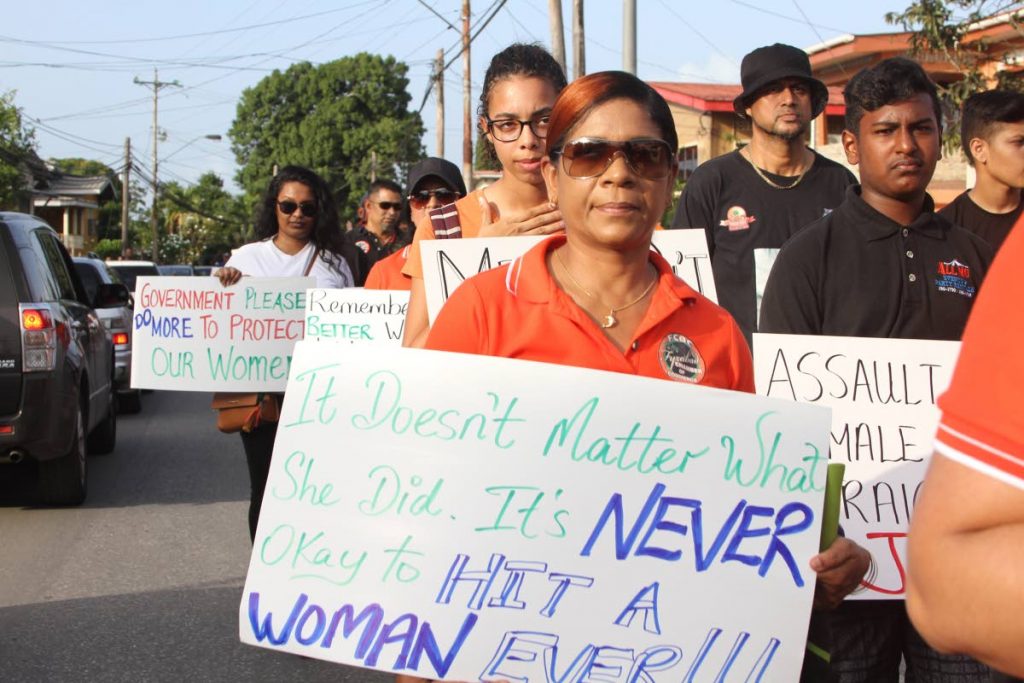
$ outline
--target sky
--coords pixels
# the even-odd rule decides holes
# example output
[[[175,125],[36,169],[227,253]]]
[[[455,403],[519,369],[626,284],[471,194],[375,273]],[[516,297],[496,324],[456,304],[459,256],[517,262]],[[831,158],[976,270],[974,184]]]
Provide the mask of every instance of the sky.
[[[148,168],[152,166],[152,90],[133,81],[153,81],[156,67],[160,81],[179,83],[160,90],[159,127],[166,137],[158,144],[160,179],[192,184],[204,171],[216,171],[234,192],[235,163],[227,135],[242,91],[273,71],[303,60],[318,64],[363,51],[391,55],[409,65],[411,109],[422,103],[438,48],[454,61],[445,74],[445,157],[461,166],[462,62],[458,55],[460,22],[461,0],[350,0],[291,2],[284,0],[177,0],[170,2],[111,0],[92,3],[55,1],[8,3],[0,33],[0,92],[15,90],[15,102],[36,132],[37,152],[44,158],[81,157],[97,159],[115,168],[122,166],[125,138],[131,138],[134,157]],[[911,0],[862,0],[850,3],[799,0],[637,0],[637,72],[642,79],[662,81],[737,83],[742,55],[757,47],[779,41],[805,48],[840,35],[896,31],[883,20],[887,12],[903,10]],[[471,45],[471,71],[474,112],[486,66],[494,53],[515,41],[551,43],[546,0],[507,0]],[[615,0],[584,2],[587,72],[622,68],[622,4]],[[426,129],[422,140],[427,154],[436,155],[435,102],[432,95],[421,112]],[[572,74],[571,0],[562,0],[568,72]],[[502,0],[472,0],[472,18],[476,27]],[[222,135],[220,142],[206,139],[207,135]]]

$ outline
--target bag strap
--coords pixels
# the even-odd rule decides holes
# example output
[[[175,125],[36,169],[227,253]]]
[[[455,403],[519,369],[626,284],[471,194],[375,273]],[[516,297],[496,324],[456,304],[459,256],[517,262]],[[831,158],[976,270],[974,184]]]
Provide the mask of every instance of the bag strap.
[[[315,248],[305,268],[303,273],[303,277],[307,277],[311,271],[316,259],[318,256],[320,251],[319,248]]]
[[[430,210],[428,214],[435,239],[458,239],[463,237],[461,227],[455,203],[447,205]]]

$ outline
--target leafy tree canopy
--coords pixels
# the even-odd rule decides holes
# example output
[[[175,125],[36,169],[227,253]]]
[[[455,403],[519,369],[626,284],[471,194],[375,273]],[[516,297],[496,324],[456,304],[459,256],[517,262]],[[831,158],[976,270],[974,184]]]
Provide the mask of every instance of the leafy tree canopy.
[[[21,209],[23,204],[27,199],[27,170],[23,165],[34,144],[34,131],[23,123],[21,113],[14,103],[14,91],[0,92],[0,209]]]
[[[245,201],[240,197],[236,197],[225,191],[223,180],[212,171],[202,174],[194,186],[185,187],[175,182],[162,183],[158,211],[161,225],[165,227],[159,246],[161,260],[166,263],[212,263],[222,254],[245,242],[249,236],[250,227]]]
[[[372,168],[378,177],[401,180],[405,168],[423,156],[420,140],[424,128],[419,114],[409,111],[407,66],[391,57],[363,53],[315,66],[307,62],[295,63],[284,72],[276,71],[242,94],[229,135],[240,170],[236,177],[252,203],[265,191],[275,165],[299,164],[313,169],[327,180],[338,200],[342,216],[354,214],[358,200],[369,183]],[[376,152],[376,167],[371,156]]]

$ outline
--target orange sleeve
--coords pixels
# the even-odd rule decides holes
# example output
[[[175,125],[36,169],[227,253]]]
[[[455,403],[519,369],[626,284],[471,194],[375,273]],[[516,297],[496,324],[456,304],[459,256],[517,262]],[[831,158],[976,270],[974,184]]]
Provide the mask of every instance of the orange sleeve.
[[[402,252],[409,248],[404,248],[374,264],[369,273],[364,284],[365,289],[410,291],[411,287],[411,279],[400,272],[406,262],[402,257]]]
[[[1024,488],[1024,357],[1020,348],[1024,333],[1024,281],[1018,271],[1024,255],[1024,222],[1018,221],[996,258],[982,285],[965,331],[961,350],[950,387],[937,403],[943,412],[936,440],[936,448],[941,454],[1013,485]]]
[[[424,348],[437,350],[476,354],[489,354],[486,315],[487,307],[472,277],[457,288],[442,307],[430,331]]]

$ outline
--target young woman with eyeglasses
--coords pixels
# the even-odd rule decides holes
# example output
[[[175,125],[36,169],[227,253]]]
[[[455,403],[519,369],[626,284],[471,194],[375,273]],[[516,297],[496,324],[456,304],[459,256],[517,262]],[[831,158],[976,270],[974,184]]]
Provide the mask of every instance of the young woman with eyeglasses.
[[[225,287],[235,284],[244,276],[259,277],[314,277],[319,288],[343,288],[352,286],[354,281],[348,259],[354,259],[353,248],[343,240],[336,205],[325,181],[311,170],[297,166],[285,166],[271,181],[261,203],[255,231],[259,240],[236,249],[223,267],[215,273]],[[250,476],[251,494],[248,520],[251,539],[254,539],[277,430],[277,423],[262,422],[250,432],[241,434]]]
[[[558,94],[567,84],[563,70],[548,52],[538,45],[514,44],[494,56],[486,72],[478,112],[479,127],[500,166],[502,177],[486,189],[476,190],[455,203],[455,215],[443,220],[435,213],[433,219],[419,223],[404,273],[412,278],[411,297],[405,326],[404,341],[405,346],[422,346],[429,326],[418,243],[425,239],[549,234],[564,229],[560,213],[549,201],[541,170],[551,109]]]

